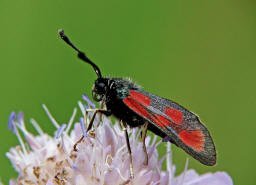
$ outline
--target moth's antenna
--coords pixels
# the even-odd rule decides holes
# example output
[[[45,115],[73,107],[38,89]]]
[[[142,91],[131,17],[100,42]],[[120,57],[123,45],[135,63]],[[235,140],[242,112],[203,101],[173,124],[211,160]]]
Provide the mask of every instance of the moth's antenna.
[[[102,78],[102,76],[100,70],[97,65],[92,62],[86,55],[86,54],[79,50],[69,39],[64,33],[64,30],[60,29],[58,32],[59,35],[62,39],[63,40],[74,49],[79,53],[77,54],[78,58],[79,58],[85,62],[89,63],[94,69],[94,70],[96,73],[98,77],[98,78]]]

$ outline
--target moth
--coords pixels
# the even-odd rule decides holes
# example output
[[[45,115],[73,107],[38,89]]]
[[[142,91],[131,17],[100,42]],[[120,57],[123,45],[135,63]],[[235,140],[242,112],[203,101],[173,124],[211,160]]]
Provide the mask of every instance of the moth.
[[[126,130],[128,124],[130,128],[144,126],[142,133],[143,148],[145,153],[145,160],[144,164],[147,165],[148,159],[145,143],[145,139],[147,131],[148,130],[163,138],[163,140],[174,144],[182,149],[196,160],[205,165],[212,166],[216,164],[216,152],[214,143],[209,132],[205,126],[203,125],[198,116],[172,100],[160,97],[144,90],[130,80],[122,78],[111,78],[103,77],[98,66],[94,63],[80,50],[73,44],[65,34],[63,30],[59,30],[60,37],[69,45],[76,50],[80,59],[92,66],[97,76],[92,89],[92,94],[94,101],[101,102],[105,109],[96,109],[88,126],[87,131],[91,129],[95,117],[98,112],[108,116],[112,115],[119,119],[122,127],[125,133],[128,151],[130,156],[130,167],[131,177],[133,177],[132,156],[127,129]]]

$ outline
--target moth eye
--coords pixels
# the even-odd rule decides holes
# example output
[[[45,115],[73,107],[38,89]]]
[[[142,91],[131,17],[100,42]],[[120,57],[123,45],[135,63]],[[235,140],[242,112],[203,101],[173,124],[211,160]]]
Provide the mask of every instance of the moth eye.
[[[105,84],[103,83],[99,83],[98,86],[99,88],[104,89],[105,88]]]

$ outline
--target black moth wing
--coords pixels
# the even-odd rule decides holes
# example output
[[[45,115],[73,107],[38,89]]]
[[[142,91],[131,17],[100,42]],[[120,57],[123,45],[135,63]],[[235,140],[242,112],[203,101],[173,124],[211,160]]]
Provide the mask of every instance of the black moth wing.
[[[149,130],[163,138],[168,137],[169,140],[181,148],[186,152],[203,164],[211,166],[216,164],[216,153],[215,146],[209,132],[205,126],[201,122],[197,116],[180,105],[172,101],[152,94],[147,92],[140,89],[136,89],[134,90],[130,90],[128,95],[123,99],[123,103],[130,109],[147,121],[149,122]]]

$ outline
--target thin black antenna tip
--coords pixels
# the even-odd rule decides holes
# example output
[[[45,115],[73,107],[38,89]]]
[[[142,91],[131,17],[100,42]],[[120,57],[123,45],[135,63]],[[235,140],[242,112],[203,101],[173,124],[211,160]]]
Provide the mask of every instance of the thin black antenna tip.
[[[63,38],[65,35],[64,34],[64,30],[63,29],[59,29],[58,32],[59,36],[63,39]]]
[[[59,35],[62,40],[63,40],[74,49],[79,53],[82,53],[79,49],[72,44],[68,37],[64,34],[64,30],[63,29],[59,29],[58,32]]]
[[[59,29],[58,32],[59,35],[62,40],[63,40],[70,45],[70,42],[68,38],[64,33],[64,30],[63,29]],[[72,44],[71,45],[73,48]],[[75,47],[75,49],[76,49],[76,48]]]

